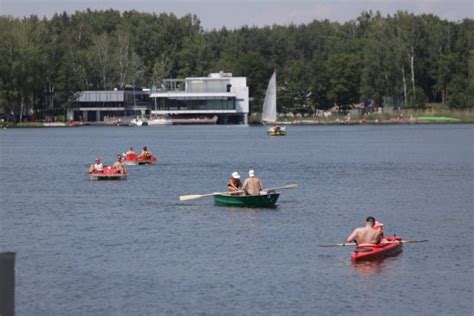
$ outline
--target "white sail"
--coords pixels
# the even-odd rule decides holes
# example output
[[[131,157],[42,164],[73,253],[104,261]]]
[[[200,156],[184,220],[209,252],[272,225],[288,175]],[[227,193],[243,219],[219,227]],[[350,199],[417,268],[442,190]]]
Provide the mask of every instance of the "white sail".
[[[275,123],[277,120],[277,113],[276,108],[277,104],[276,85],[276,72],[275,70],[269,81],[265,96],[262,115],[262,121],[264,122]]]

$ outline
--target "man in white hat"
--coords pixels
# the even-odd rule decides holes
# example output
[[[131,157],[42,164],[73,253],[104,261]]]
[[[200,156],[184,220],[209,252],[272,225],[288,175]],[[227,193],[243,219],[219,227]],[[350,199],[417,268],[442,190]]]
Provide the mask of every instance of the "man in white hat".
[[[237,171],[233,172],[231,178],[230,177],[227,183],[228,192],[232,195],[236,195],[240,193],[242,185],[240,180],[240,176]]]
[[[248,196],[249,195],[259,195],[261,190],[263,190],[263,184],[261,180],[257,177],[255,175],[255,171],[253,170],[249,170],[249,176],[250,177],[245,180],[243,185],[242,188]]]
[[[89,168],[89,173],[102,172],[103,170],[103,165],[101,161],[100,157],[97,157],[94,164],[92,164]]]

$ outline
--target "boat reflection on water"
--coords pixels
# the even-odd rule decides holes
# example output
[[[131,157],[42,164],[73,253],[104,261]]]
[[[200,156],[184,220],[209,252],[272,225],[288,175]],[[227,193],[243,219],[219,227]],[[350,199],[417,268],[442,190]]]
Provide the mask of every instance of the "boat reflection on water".
[[[352,269],[356,271],[359,274],[363,276],[370,276],[379,274],[385,272],[389,270],[391,265],[395,263],[391,262],[397,258],[389,257],[387,258],[383,258],[366,261],[354,262],[352,260],[351,265]]]

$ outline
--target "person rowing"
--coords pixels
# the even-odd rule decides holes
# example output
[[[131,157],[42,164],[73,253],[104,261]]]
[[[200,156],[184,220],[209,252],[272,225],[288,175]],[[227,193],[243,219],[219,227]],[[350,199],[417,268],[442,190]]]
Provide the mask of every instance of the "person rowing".
[[[359,245],[367,243],[372,244],[376,244],[380,243],[381,239],[381,233],[374,228],[375,218],[371,216],[366,218],[366,223],[364,227],[359,227],[354,230],[347,238],[347,242],[354,242]]]
[[[259,195],[260,193],[263,189],[263,184],[261,180],[257,177],[255,175],[255,171],[253,170],[249,170],[249,176],[244,182],[243,187],[242,185],[242,190],[244,190],[246,195]]]
[[[236,171],[232,173],[231,178],[228,179],[227,186],[227,191],[228,191],[230,195],[239,195],[241,191],[242,185],[241,181],[240,180],[240,175]]]

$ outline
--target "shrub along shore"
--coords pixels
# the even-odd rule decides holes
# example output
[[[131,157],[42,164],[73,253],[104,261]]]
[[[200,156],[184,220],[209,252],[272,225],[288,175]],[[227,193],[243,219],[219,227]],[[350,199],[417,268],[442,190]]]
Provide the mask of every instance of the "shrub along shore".
[[[474,111],[468,110],[459,110],[440,109],[436,110],[405,110],[400,113],[368,113],[361,115],[356,115],[346,114],[348,115],[332,114],[328,117],[320,116],[305,115],[285,116],[279,118],[279,123],[283,125],[343,125],[366,124],[420,124],[459,123],[474,123]],[[251,115],[250,124],[260,124],[258,116]]]

